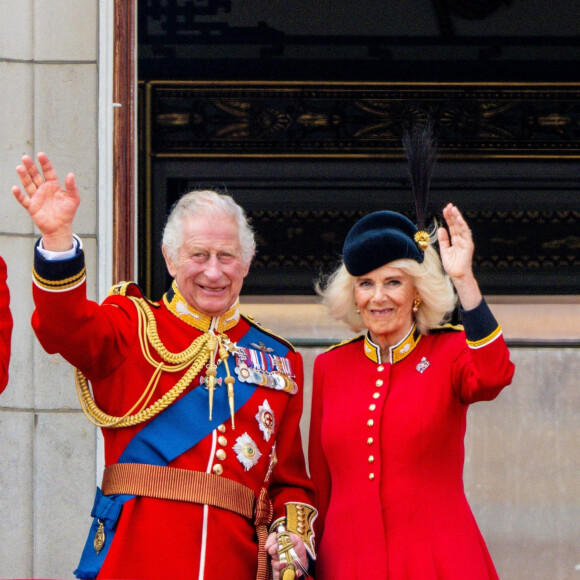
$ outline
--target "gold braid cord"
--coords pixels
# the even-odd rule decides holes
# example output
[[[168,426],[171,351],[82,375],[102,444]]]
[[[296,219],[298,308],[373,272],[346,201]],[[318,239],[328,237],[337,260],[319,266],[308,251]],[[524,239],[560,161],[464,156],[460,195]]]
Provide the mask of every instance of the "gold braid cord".
[[[154,369],[148,384],[139,399],[124,416],[113,416],[106,413],[97,406],[89,387],[89,382],[79,369],[75,369],[75,379],[78,397],[83,411],[91,423],[100,427],[117,428],[135,426],[150,419],[168,407],[178,398],[197,376],[213,354],[209,348],[216,336],[208,332],[194,340],[188,348],[178,353],[169,352],[159,338],[155,318],[147,302],[143,298],[129,297],[135,304],[138,314],[138,333],[142,352],[146,360]],[[149,404],[162,372],[173,373],[181,371],[189,366],[188,370],[172,388],[153,404]],[[156,361],[151,354],[151,346],[162,360]]]

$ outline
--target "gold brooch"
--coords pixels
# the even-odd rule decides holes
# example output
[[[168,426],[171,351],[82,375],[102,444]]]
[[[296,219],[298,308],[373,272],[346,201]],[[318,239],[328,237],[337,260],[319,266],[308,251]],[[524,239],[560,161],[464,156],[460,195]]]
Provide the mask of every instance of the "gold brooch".
[[[429,233],[424,230],[420,230],[414,234],[414,240],[419,248],[421,250],[425,251],[429,245],[430,241],[430,237]]]

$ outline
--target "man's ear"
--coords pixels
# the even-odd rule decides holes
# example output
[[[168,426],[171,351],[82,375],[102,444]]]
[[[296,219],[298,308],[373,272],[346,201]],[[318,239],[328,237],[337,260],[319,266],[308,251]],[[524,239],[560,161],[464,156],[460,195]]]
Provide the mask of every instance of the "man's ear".
[[[164,257],[167,269],[169,273],[172,277],[175,277],[177,270],[177,268],[169,256],[166,246],[162,246],[162,253]]]

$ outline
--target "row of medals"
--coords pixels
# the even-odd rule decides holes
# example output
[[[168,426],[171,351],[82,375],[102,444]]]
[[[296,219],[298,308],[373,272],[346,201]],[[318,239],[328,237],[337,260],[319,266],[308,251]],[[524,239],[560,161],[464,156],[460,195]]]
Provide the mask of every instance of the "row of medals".
[[[293,394],[297,393],[297,385],[293,379],[283,374],[276,372],[270,372],[252,367],[248,367],[247,363],[240,361],[236,356],[236,362],[235,372],[241,382],[245,382],[267,387],[277,390],[281,390]]]

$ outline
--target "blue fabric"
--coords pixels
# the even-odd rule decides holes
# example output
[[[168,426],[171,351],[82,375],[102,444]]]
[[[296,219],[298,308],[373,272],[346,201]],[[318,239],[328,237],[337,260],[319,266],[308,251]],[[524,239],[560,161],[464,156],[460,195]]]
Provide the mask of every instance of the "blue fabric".
[[[160,415],[158,420],[153,420],[142,429],[130,442],[119,459],[119,463],[142,463],[165,466],[199,442],[230,417],[230,412],[226,386],[222,379],[222,385],[215,385],[213,405],[212,421],[209,421],[209,392],[202,386],[196,388],[182,398],[176,401]],[[255,391],[256,386],[236,382],[234,399],[236,411],[244,405]],[[218,368],[217,378],[224,378],[226,375],[223,363]]]
[[[209,392],[204,388],[196,388],[173,404],[139,431],[127,446],[120,458],[118,463],[144,463],[154,465],[167,465],[174,459],[184,453],[208,435],[221,424],[228,420],[230,416],[227,388],[223,380],[226,376],[225,364],[221,363],[217,369],[217,377],[222,378],[222,385],[215,388],[213,404],[212,421],[209,421]],[[247,348],[260,343],[280,353],[280,342],[252,327],[237,344]],[[235,412],[241,408],[249,399],[255,391],[256,385],[236,381],[234,391]],[[229,372],[234,376],[233,357],[228,358]],[[287,347],[283,354],[277,356],[284,356],[288,351]]]
[[[35,245],[34,262],[34,271],[43,278],[51,282],[57,282],[76,275],[84,269],[85,265],[85,257],[78,243],[75,242],[75,252],[73,256],[60,260],[49,260],[44,257],[38,248],[41,240],[40,238]]]
[[[136,463],[166,466],[173,460],[189,450],[230,417],[230,412],[226,386],[223,380],[227,374],[223,363],[218,366],[217,377],[222,379],[222,385],[215,388],[214,395],[212,421],[209,421],[209,392],[202,386],[195,388],[150,421],[131,440],[120,457],[119,463]],[[84,580],[95,579],[103,563],[113,540],[117,523],[124,503],[136,496],[126,495],[104,496],[98,487],[91,515],[94,519],[78,567],[74,573],[76,577]],[[288,348],[280,352],[282,343],[252,327],[237,344],[247,348],[254,348],[258,345],[273,349],[278,356],[286,356]],[[235,412],[248,401],[258,386],[236,381],[235,386],[234,406]],[[94,539],[99,526],[99,519],[103,522],[105,530],[105,545],[97,556],[94,547]],[[232,363],[234,359],[230,358],[228,362],[230,373],[233,377],[234,369]]]
[[[461,320],[464,326],[467,339],[471,341],[478,341],[486,338],[497,330],[498,324],[495,318],[485,300],[482,298],[481,302],[476,308],[469,310],[460,309]]]
[[[124,503],[135,496],[127,495],[122,495],[104,496],[98,487],[91,515],[94,519],[84,548],[78,568],[74,572],[76,577],[82,579],[92,579],[96,577],[104,561],[112,542],[116,525]],[[94,541],[99,525],[99,520],[103,523],[105,535],[105,543],[101,551],[97,554],[94,548]]]

